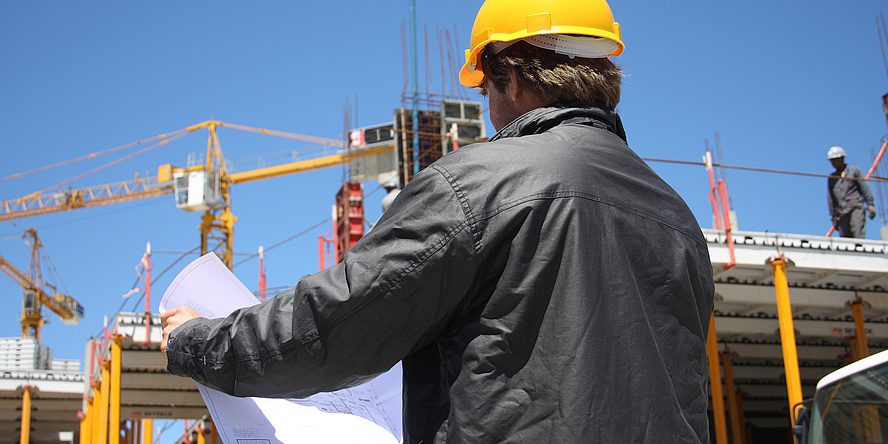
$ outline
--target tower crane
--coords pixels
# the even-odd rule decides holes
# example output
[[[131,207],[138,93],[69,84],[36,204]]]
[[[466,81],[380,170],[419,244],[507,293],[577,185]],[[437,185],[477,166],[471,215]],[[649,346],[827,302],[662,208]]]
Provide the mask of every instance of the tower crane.
[[[137,177],[133,180],[85,188],[60,191],[34,193],[18,199],[0,202],[0,221],[30,216],[150,198],[174,193],[177,207],[189,212],[203,211],[200,227],[201,239],[201,255],[214,250],[230,269],[233,265],[233,226],[237,219],[230,210],[231,197],[230,190],[231,185],[348,163],[357,158],[384,154],[394,151],[394,143],[353,150],[348,150],[342,141],[256,128],[210,120],[175,132],[153,138],[163,144],[199,129],[208,129],[206,164],[179,169],[169,164],[159,166],[157,176]],[[339,148],[335,154],[313,159],[297,161],[281,165],[234,173],[227,171],[216,129],[221,127],[242,130],[314,143]]]
[[[65,324],[77,325],[84,314],[84,307],[71,296],[59,293],[55,286],[45,283],[42,278],[42,269],[40,263],[40,252],[42,245],[35,229],[27,229],[24,237],[28,238],[31,249],[30,263],[27,273],[22,272],[10,263],[7,259],[0,255],[0,268],[15,281],[20,285],[23,291],[22,316],[21,321],[23,338],[30,337],[40,340],[40,330],[44,323],[44,318],[41,313],[44,305],[58,315]]]

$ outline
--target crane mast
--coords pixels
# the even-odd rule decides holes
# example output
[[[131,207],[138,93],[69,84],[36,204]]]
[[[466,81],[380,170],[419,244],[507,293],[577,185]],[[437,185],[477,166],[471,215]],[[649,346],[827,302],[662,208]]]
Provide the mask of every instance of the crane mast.
[[[200,223],[201,239],[201,255],[214,251],[219,255],[221,260],[229,269],[233,269],[233,228],[237,218],[231,213],[230,206],[231,200],[230,191],[231,181],[224,160],[216,131],[217,122],[210,122],[207,152],[207,161],[206,170],[213,188],[213,193],[216,197],[215,202],[210,198],[209,208],[205,212]]]
[[[0,268],[23,288],[22,315],[21,321],[22,329],[22,337],[33,337],[40,341],[40,331],[45,322],[41,312],[44,305],[58,315],[65,324],[78,324],[84,313],[84,309],[81,304],[70,296],[58,292],[55,286],[43,282],[39,256],[39,251],[42,246],[35,229],[27,229],[25,235],[31,247],[30,263],[27,273],[23,273],[0,254]]]

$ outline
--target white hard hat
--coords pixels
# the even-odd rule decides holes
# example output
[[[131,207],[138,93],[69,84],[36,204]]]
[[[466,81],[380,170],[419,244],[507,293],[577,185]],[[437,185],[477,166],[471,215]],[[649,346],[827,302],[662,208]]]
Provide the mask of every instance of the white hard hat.
[[[827,154],[827,160],[846,157],[846,153],[844,149],[838,146],[834,146],[829,149],[829,150]]]
[[[383,198],[381,204],[384,213],[388,209],[400,192],[401,190],[397,189],[393,189]]]

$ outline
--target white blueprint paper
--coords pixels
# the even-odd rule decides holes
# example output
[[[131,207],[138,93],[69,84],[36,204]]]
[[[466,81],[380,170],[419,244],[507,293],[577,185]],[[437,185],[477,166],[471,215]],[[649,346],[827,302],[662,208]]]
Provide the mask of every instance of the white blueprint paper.
[[[329,393],[320,393],[307,399],[240,398],[231,396],[199,384],[198,387],[224,443],[255,444],[306,442],[347,443],[355,442],[389,444],[402,441],[401,416],[401,363],[369,382],[353,388]],[[162,297],[159,308],[161,312],[180,306],[188,306],[206,318],[217,318],[226,316],[235,309],[258,304],[258,300],[224,265],[213,252],[196,259],[179,273]]]

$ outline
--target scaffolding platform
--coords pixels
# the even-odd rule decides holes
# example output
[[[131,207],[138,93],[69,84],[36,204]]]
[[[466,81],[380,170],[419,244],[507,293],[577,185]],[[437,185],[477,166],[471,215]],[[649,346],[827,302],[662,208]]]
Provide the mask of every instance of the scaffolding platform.
[[[888,348],[888,242],[870,240],[760,232],[732,231],[734,262],[731,266],[731,250],[725,230],[703,230],[709,248],[716,288],[715,319],[719,350],[731,354],[734,384],[743,395],[742,406],[747,423],[764,428],[786,428],[790,420],[773,270],[770,260],[781,256],[786,262],[786,276],[791,304],[803,397],[813,397],[816,381],[846,363],[851,346],[848,339],[856,334],[855,323],[850,302],[859,298],[863,301],[862,309],[869,352],[874,353]]]
[[[36,369],[40,361],[35,358],[40,350],[48,350],[46,346],[31,338],[2,338],[0,342],[4,348],[6,355],[0,362],[0,443],[20,441],[24,389],[29,388],[31,397],[30,438],[31,443],[44,443],[73,442],[76,432],[81,425],[77,414],[82,408],[86,383],[84,373],[78,370],[73,371],[54,369]],[[9,358],[10,354],[21,358]]]

